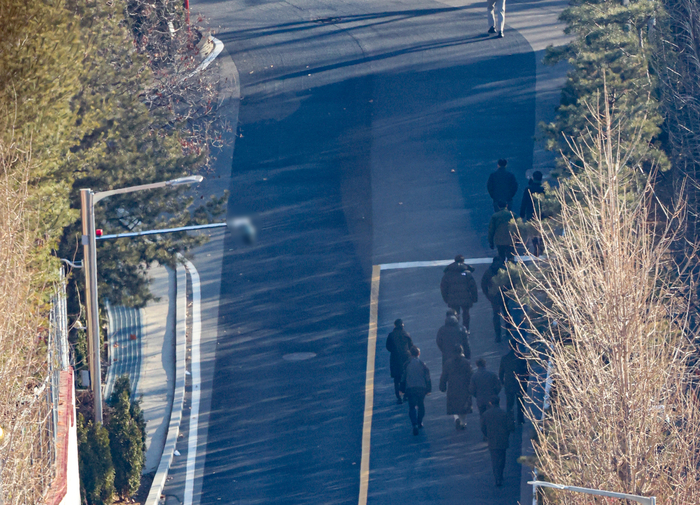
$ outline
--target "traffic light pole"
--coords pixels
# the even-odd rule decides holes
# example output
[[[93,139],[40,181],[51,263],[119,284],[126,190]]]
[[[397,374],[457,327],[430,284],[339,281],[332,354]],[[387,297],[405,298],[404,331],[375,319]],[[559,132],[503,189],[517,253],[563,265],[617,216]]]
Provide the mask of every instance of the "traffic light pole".
[[[94,413],[95,422],[103,423],[101,377],[101,355],[99,321],[96,250],[96,239],[94,213],[94,193],[89,189],[81,189],[81,211],[82,229],[83,261],[85,277],[85,292],[87,316],[88,344],[88,359],[91,389],[93,393]]]

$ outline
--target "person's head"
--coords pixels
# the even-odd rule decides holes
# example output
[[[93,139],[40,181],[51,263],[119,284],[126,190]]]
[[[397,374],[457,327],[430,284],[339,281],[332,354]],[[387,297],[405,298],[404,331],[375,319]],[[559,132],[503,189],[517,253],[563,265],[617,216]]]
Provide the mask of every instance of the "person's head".
[[[543,175],[541,171],[535,171],[532,176],[533,181],[538,182],[538,183],[542,181]]]
[[[455,315],[451,315],[446,318],[446,324],[452,326],[457,326],[459,323],[459,321]]]
[[[504,168],[507,166],[507,160],[505,159],[499,159],[498,162],[498,167],[503,169]]]
[[[459,254],[455,256],[454,261],[457,263],[464,263],[465,258],[464,257],[463,255]]]
[[[495,395],[489,400],[489,404],[493,407],[498,407],[500,402],[500,398],[496,395]]]
[[[416,346],[412,346],[410,349],[410,352],[411,356],[415,357],[419,357],[420,353],[420,349]]]
[[[458,344],[457,344],[454,346],[453,353],[455,356],[463,356],[464,354],[463,355],[464,352],[462,346]]]
[[[504,210],[507,206],[507,202],[506,202],[502,200],[498,200],[500,201],[497,201],[497,206],[499,210]]]
[[[485,369],[486,365],[486,363],[484,359],[483,358],[479,358],[476,362],[476,366],[481,369]]]
[[[453,309],[448,309],[446,312],[446,318],[453,317],[457,317],[457,314],[455,310]]]
[[[395,328],[403,328],[404,324],[402,320],[403,319],[396,319],[394,324],[395,326]]]

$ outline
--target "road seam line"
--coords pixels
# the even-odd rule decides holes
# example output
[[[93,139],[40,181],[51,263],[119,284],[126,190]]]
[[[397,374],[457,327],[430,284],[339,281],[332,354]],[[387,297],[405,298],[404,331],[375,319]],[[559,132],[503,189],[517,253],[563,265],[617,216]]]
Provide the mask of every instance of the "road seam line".
[[[192,327],[191,350],[191,362],[190,366],[192,391],[191,396],[191,408],[189,426],[189,433],[187,453],[186,476],[183,505],[192,505],[198,441],[198,422],[200,403],[201,387],[200,351],[201,317],[201,295],[200,280],[197,270],[191,262],[186,260],[185,265],[190,275],[192,290]]]
[[[368,336],[367,359],[365,390],[365,401],[362,440],[362,450],[360,470],[360,480],[359,505],[366,505],[368,496],[369,473],[370,469],[369,465],[371,441],[371,430],[373,411],[374,379],[377,333],[379,284],[381,269],[381,265],[374,265],[372,269],[370,308],[370,316]]]

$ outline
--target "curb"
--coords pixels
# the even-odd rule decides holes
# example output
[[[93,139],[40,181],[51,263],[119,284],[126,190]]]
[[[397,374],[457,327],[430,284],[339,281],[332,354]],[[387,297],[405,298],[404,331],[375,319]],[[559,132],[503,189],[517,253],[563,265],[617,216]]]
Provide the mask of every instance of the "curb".
[[[177,269],[177,286],[176,290],[177,296],[176,314],[175,361],[176,369],[173,401],[167,435],[162,456],[147,498],[145,505],[158,505],[161,501],[161,494],[165,485],[169,469],[173,458],[181,423],[185,391],[185,374],[186,362],[185,358],[186,338],[186,319],[187,297],[186,287],[187,275],[184,265],[178,264]]]

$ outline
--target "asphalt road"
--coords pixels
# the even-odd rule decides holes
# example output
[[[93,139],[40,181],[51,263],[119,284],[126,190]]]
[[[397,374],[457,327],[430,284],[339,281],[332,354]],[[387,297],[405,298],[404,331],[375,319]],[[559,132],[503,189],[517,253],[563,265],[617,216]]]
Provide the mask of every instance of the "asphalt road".
[[[427,0],[378,1],[322,1],[199,0],[192,5],[210,18],[240,74],[240,108],[230,178],[229,216],[252,215],[259,230],[259,243],[247,248],[228,235],[224,240],[215,354],[204,373],[211,375],[204,462],[196,498],[203,504],[312,504],[356,503],[358,499],[371,271],[372,264],[490,255],[485,235],[492,208],[484,185],[498,158],[506,157],[522,188],[526,183],[525,171],[532,168],[535,127],[535,56],[528,42],[515,30],[507,27],[505,39],[489,38],[483,4],[452,6]],[[457,433],[444,412],[444,396],[437,393],[429,398],[425,434],[412,438],[405,410],[393,404],[384,340],[394,318],[403,316],[438,381],[440,370],[433,337],[445,314],[438,290],[440,269],[394,271],[381,277],[375,404],[370,466],[369,503],[516,503],[520,495],[519,433],[514,435],[503,489],[494,489],[488,456],[473,417],[466,432]],[[503,350],[492,343],[488,310],[482,305],[474,309],[473,338],[476,353],[486,356],[493,367]],[[311,359],[294,362],[295,353],[314,353]]]

